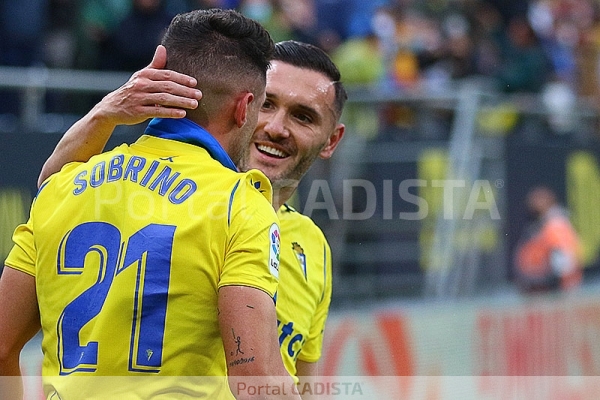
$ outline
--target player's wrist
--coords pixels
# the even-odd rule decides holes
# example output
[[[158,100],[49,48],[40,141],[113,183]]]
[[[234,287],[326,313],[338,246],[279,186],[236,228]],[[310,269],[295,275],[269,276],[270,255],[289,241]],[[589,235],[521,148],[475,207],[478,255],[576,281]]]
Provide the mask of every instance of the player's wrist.
[[[118,124],[118,122],[111,111],[109,106],[105,106],[101,101],[93,107],[88,114],[88,118],[87,123],[93,127],[90,131],[94,130],[95,134],[102,133],[107,133],[107,136],[109,136]]]

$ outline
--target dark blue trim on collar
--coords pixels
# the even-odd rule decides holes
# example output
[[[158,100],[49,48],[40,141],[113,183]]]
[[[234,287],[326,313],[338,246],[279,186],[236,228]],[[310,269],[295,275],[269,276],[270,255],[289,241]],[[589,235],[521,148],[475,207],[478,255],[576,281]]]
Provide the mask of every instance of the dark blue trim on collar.
[[[178,141],[195,145],[204,148],[214,159],[218,161],[224,166],[237,172],[238,170],[236,166],[217,140],[207,131],[187,118],[179,119],[155,118],[150,121],[145,131],[145,134],[156,137]]]

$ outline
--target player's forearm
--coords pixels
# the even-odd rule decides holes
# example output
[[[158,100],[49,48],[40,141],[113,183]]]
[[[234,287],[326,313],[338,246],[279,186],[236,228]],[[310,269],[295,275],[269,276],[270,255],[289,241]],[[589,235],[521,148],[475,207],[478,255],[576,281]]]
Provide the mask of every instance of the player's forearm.
[[[252,356],[250,362],[237,364],[235,361],[228,363],[229,369],[229,386],[236,399],[300,399],[295,382],[284,366],[277,347],[271,351],[263,351],[261,355],[256,357]]]
[[[298,390],[303,399],[315,399],[320,397],[318,396],[313,396],[313,390],[316,386],[315,385],[319,380],[319,370],[317,362],[307,362],[300,360],[296,360],[296,366],[297,376],[299,381],[298,384]]]
[[[297,377],[303,377],[318,376],[319,372],[318,363],[316,362],[306,362],[301,360],[297,360],[296,365]]]
[[[7,351],[3,351],[2,343],[0,343],[0,376],[21,376],[19,362],[19,357],[20,351],[9,350]]]
[[[0,377],[2,381],[0,385],[0,399],[18,399],[22,397],[22,389],[20,365],[20,354],[26,343],[39,331],[40,323],[36,293],[35,279],[34,277],[5,265],[0,276]]]
[[[23,389],[20,369],[19,360],[19,352],[16,353],[12,352],[7,355],[0,355],[0,400],[5,400],[22,399],[23,395]]]
[[[219,289],[218,309],[219,321],[224,347],[227,364],[229,385],[232,392],[237,399],[299,399],[293,380],[285,368],[279,350],[279,344],[277,339],[276,312],[272,298],[266,292],[251,287],[241,286],[225,286]]]
[[[38,186],[53,173],[57,172],[67,163],[75,161],[84,162],[88,160],[93,156],[102,152],[107,142],[115,128],[116,124],[103,115],[99,104],[87,114],[73,125],[62,137],[52,154],[45,163],[42,168],[38,181]]]
[[[21,376],[4,376],[0,375],[0,400],[14,400],[23,399],[23,385]]]
[[[284,366],[278,350],[277,350],[263,357],[251,357],[250,362],[238,365],[234,362],[229,364],[229,386],[236,399],[301,399],[294,381],[287,371]],[[259,361],[255,362],[257,358]]]

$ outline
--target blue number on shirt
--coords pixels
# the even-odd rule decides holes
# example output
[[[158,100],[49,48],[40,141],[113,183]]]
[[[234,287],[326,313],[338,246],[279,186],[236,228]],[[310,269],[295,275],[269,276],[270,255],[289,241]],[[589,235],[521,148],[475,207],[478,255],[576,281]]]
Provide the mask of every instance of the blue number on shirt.
[[[161,366],[164,333],[169,283],[172,243],[175,230],[175,226],[153,224],[149,225],[132,235],[128,243],[122,268],[116,272],[118,274],[133,264],[137,267],[137,274],[135,292],[133,322],[130,348],[129,371],[149,371],[158,372],[157,368]],[[147,370],[148,366],[154,369]]]
[[[83,274],[84,262],[89,253],[96,253],[99,258],[99,267],[98,276],[95,283],[65,307],[59,318],[58,325],[58,357],[62,376],[77,371],[92,372],[96,370],[98,355],[98,342],[80,343],[80,333],[84,326],[100,313],[114,279],[120,273],[133,265],[137,268],[130,352],[129,370],[135,371],[157,372],[161,364],[168,289],[169,284],[171,252],[175,226],[152,224],[140,230],[129,238],[122,266],[118,268],[120,256],[125,244],[121,242],[121,234],[117,228],[107,223],[99,222],[89,222],[77,226],[64,237],[59,248],[58,267],[58,274]]]

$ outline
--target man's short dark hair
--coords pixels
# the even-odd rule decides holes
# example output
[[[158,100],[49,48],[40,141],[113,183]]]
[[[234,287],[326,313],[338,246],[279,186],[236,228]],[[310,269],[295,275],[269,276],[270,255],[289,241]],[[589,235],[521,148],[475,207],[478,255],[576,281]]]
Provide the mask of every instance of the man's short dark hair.
[[[279,61],[301,68],[312,70],[323,74],[329,78],[334,84],[335,88],[335,102],[334,107],[336,114],[336,118],[340,118],[347,96],[346,91],[341,81],[341,75],[338,69],[326,52],[318,47],[310,44],[291,40],[276,42],[274,53],[272,59]]]
[[[162,44],[167,48],[167,68],[193,76],[198,80],[198,85],[208,96],[211,92],[218,94],[232,90],[247,90],[251,92],[264,88],[266,81],[266,72],[269,67],[274,46],[269,34],[259,23],[233,10],[210,9],[206,10],[195,10],[175,16],[162,39]]]

